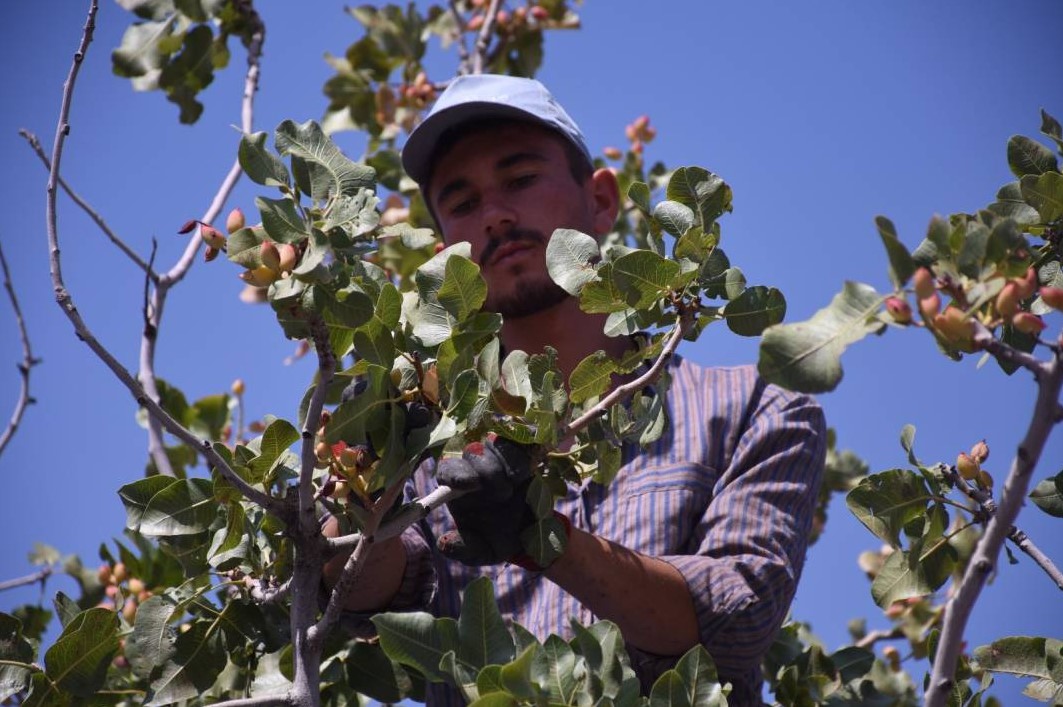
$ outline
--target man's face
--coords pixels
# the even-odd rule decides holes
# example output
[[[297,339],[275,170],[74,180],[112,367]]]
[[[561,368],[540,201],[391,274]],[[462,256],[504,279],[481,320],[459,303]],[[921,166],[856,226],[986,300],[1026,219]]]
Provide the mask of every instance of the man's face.
[[[560,136],[532,124],[507,123],[465,136],[436,162],[428,195],[447,243],[469,241],[473,260],[478,263],[489,288],[485,308],[513,319],[551,307],[569,296],[549,278],[545,263],[545,248],[555,228],[573,228],[588,233],[595,233],[595,201],[590,179],[582,186],[573,178]]]

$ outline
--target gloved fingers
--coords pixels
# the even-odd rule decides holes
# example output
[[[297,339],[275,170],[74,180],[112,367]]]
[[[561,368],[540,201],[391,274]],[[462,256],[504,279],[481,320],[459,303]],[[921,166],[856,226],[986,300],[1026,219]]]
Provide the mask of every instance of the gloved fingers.
[[[503,561],[507,556],[497,556],[495,550],[487,536],[481,534],[468,529],[460,531],[449,531],[438,538],[437,546],[441,553],[448,559],[472,566],[478,566],[496,564]]]
[[[436,473],[437,484],[445,485],[457,490],[468,491],[475,491],[481,489],[482,481],[478,472],[469,462],[462,458],[448,457],[443,459],[438,463]]]
[[[531,478],[531,456],[529,447],[499,436],[485,445],[501,462],[506,471],[510,483],[516,485],[522,483]]]

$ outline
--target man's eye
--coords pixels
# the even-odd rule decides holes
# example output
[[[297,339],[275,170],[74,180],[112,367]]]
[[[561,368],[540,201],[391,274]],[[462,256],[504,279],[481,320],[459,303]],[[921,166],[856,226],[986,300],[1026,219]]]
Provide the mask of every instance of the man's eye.
[[[461,215],[469,213],[472,209],[474,205],[474,199],[466,199],[457,202],[450,207],[449,210],[450,214],[455,215]]]
[[[513,188],[522,188],[531,185],[535,180],[537,176],[536,174],[526,174],[513,178],[515,179],[510,180],[510,186]]]

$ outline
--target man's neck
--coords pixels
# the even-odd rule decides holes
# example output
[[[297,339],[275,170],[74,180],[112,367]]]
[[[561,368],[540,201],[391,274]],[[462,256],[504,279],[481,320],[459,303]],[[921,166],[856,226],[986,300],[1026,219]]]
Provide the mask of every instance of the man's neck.
[[[628,337],[608,337],[603,331],[606,315],[588,314],[579,309],[577,298],[568,297],[557,305],[528,316],[505,320],[501,334],[502,343],[507,351],[522,350],[531,355],[542,353],[546,345],[558,350],[558,367],[566,379],[581,360],[602,349],[611,356],[619,356],[632,345]]]

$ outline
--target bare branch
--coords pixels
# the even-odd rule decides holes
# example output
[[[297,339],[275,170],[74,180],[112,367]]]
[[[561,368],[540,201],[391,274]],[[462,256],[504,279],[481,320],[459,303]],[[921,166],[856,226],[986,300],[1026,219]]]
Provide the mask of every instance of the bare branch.
[[[37,583],[45,580],[55,571],[51,566],[47,566],[32,574],[17,578],[0,582],[0,591]]]
[[[290,695],[279,695],[245,698],[213,703],[212,707],[277,707],[297,704]]]
[[[1009,531],[1007,537],[1039,566],[1059,588],[1063,591],[1063,573],[1054,563],[1029,537],[1024,531],[1012,525]],[[997,513],[997,505],[993,499],[991,493],[983,489],[970,486],[954,469],[947,469],[946,475],[960,491],[977,504],[987,519]]]
[[[172,268],[157,279],[151,303],[151,318],[141,341],[140,362],[138,376],[148,396],[154,401],[159,401],[154,365],[157,340],[166,300],[170,288],[182,280],[191,266],[202,239],[198,235],[190,239],[180,259]],[[244,133],[250,133],[253,127],[253,103],[260,70],[260,61],[265,28],[256,12],[248,6],[247,22],[256,28],[248,48],[248,67],[245,77],[241,111],[241,127]],[[237,159],[228,172],[206,211],[198,221],[209,224],[217,218],[243,172]],[[173,472],[165,447],[161,427],[158,421],[151,417],[148,424],[149,453],[159,473],[172,476]]]
[[[50,256],[50,272],[57,303],[73,325],[76,333],[129,390],[140,405],[146,408],[152,419],[159,421],[161,426],[197,450],[249,499],[260,505],[266,510],[282,517],[287,516],[285,503],[251,486],[240,477],[213,448],[210,440],[201,440],[175,420],[153,399],[137,381],[94,336],[84,323],[63,280],[57,227],[56,202],[58,176],[65,139],[70,130],[69,115],[76,78],[95,29],[95,17],[98,10],[98,0],[92,0],[80,44],[64,87],[59,119],[55,137],[47,188],[46,211],[46,222]]]
[[[1063,358],[1057,353],[1054,358],[1033,368],[1038,384],[1038,392],[1031,420],[1011,465],[996,513],[991,517],[956,590],[946,606],[943,628],[925,699],[927,707],[942,707],[954,683],[954,674],[962,644],[964,631],[974,605],[988,577],[993,570],[1002,545],[1013,529],[1013,524],[1024,502],[1033,471],[1043,450],[1045,442],[1055,423],[1053,416],[1059,405],[1060,392],[1063,387]]]
[[[469,492],[454,490],[442,484],[425,496],[407,505],[386,523],[381,525],[374,535],[374,540],[379,542],[399,535],[408,527],[426,517],[437,508]],[[327,551],[330,556],[356,547],[361,539],[362,533],[353,533],[345,536],[324,539]]]
[[[336,369],[336,361],[326,324],[316,315],[310,325],[312,337],[318,357],[318,380],[307,409],[302,431],[301,468],[299,478],[299,521],[302,532],[309,536],[319,531],[315,510],[315,500],[313,486],[313,474],[317,461],[315,453],[315,441],[328,388]]]
[[[854,644],[856,647],[865,648],[869,648],[879,641],[900,639],[905,637],[903,630],[898,626],[888,630],[878,630],[868,633]]]
[[[329,632],[339,618],[344,600],[355,584],[373,543],[380,538],[375,537],[380,521],[385,513],[389,510],[402,491],[405,482],[400,480],[392,484],[373,504],[365,528],[352,553],[347,559],[341,575],[331,592],[328,604],[321,618],[308,635],[313,644],[321,645]]]
[[[1043,372],[1044,363],[1032,355],[1019,350],[995,338],[990,330],[973,318],[975,325],[975,334],[973,340],[975,344],[987,352],[999,361],[1014,364],[1030,370],[1036,378]]]
[[[11,301],[22,345],[23,359],[18,365],[21,378],[20,392],[11,419],[0,438],[0,455],[18,429],[27,407],[36,401],[30,396],[30,372],[33,366],[40,364],[40,359],[33,358],[31,346],[21,309],[15,292],[7,262],[1,247],[0,250],[0,265],[3,271],[4,285]]]
[[[634,380],[617,387],[595,405],[586,411],[578,418],[567,425],[559,434],[559,438],[563,439],[567,436],[582,429],[599,417],[606,414],[612,405],[625,399],[656,380],[678,347],[686,333],[694,324],[694,309],[685,308],[680,311],[675,327],[670,334],[661,352],[648,370]]]
[[[58,184],[76,204],[88,215],[115,246],[120,250],[138,267],[145,272],[152,282],[158,282],[159,276],[152,268],[150,264],[144,260],[113,231],[98,212],[73,190],[63,178],[59,176]],[[50,170],[50,161],[44,151],[36,135],[28,130],[20,129],[19,133],[28,143],[41,160],[45,168]]]
[[[501,0],[491,0],[486,12],[483,25],[481,27],[474,47],[473,64],[472,73],[477,74],[483,73],[486,56],[487,57],[491,34],[495,25]]]
[[[465,34],[467,31],[467,24],[458,8],[455,0],[449,0],[449,9],[453,16],[458,27],[458,34],[456,43],[460,59],[457,75],[466,75],[470,73],[472,68],[471,59],[465,39]]]

